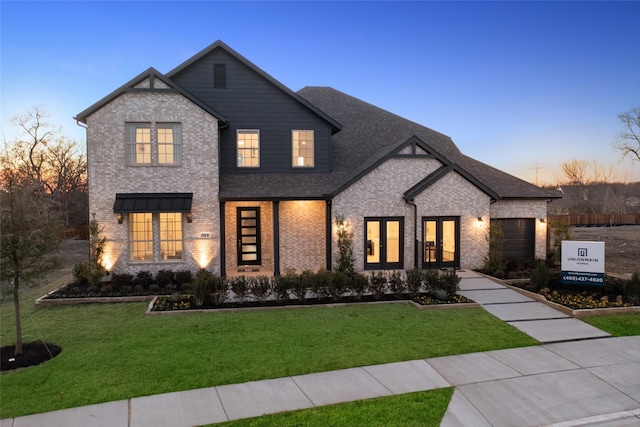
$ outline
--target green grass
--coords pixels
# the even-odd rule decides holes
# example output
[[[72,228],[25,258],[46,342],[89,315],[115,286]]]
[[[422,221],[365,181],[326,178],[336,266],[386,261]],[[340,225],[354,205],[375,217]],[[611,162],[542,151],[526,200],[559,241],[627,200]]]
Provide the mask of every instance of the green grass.
[[[64,351],[55,359],[39,366],[0,375],[1,418],[11,417],[152,394],[383,363],[530,345],[535,345],[536,341],[480,309],[419,310],[409,305],[392,304],[326,308],[310,308],[264,311],[194,314],[148,317],[144,315],[146,303],[72,306],[34,309],[32,301],[25,300],[23,318],[25,342],[39,338],[60,345]],[[4,345],[14,343],[13,311],[10,305],[3,304],[0,341]]]
[[[453,393],[453,387],[359,401],[296,411],[228,422],[214,425],[218,427],[268,427],[272,426],[287,427],[320,427],[335,426],[370,427],[395,425],[400,426],[415,426],[426,427],[439,425]]]
[[[601,316],[580,319],[590,324],[593,326],[618,337],[623,336],[640,335],[640,313],[633,314],[625,314]]]

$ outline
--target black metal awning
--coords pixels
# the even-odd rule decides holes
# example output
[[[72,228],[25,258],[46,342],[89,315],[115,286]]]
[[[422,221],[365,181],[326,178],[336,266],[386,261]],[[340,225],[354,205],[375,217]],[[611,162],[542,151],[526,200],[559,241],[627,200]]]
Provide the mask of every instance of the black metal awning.
[[[117,193],[115,203],[113,209],[115,213],[170,212],[191,212],[193,193]]]

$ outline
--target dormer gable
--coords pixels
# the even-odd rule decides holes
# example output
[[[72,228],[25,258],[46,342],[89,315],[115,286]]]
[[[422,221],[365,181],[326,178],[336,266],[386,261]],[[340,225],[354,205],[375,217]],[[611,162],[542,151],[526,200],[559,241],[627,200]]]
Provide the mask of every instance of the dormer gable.
[[[341,124],[280,82],[226,44],[222,41],[218,40],[193,56],[167,73],[168,78],[179,81],[183,79],[187,80],[184,75],[191,72],[197,73],[199,81],[198,84],[200,90],[203,86],[202,79],[211,79],[210,88],[226,89],[228,86],[220,81],[223,80],[232,79],[233,75],[224,67],[216,68],[216,65],[221,66],[226,65],[221,63],[213,65],[210,70],[206,67],[202,67],[203,63],[209,58],[218,53],[223,52],[237,61],[259,77],[275,87],[293,101],[305,107],[330,125],[332,130],[332,134],[341,129]],[[203,74],[203,68],[205,68],[211,73]],[[206,100],[207,96],[199,96]]]
[[[209,106],[203,103],[183,88],[152,67],[150,67],[123,85],[89,107],[78,114],[73,118],[79,122],[86,124],[88,117],[96,111],[108,104],[123,94],[134,92],[140,93],[149,92],[166,92],[177,93],[182,95],[216,118],[223,124],[227,123],[227,118],[217,111]]]

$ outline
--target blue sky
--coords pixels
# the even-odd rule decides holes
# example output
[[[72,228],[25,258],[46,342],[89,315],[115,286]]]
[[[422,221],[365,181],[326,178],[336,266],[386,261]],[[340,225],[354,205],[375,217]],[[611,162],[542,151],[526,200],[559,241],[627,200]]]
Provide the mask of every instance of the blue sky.
[[[573,159],[596,161],[603,166],[615,166],[620,179],[640,181],[640,163],[627,160],[619,164],[620,154],[611,147],[622,126],[616,116],[640,104],[640,2],[229,2],[88,2],[78,1],[14,2],[2,0],[0,4],[1,56],[0,99],[2,138],[13,141],[18,132],[8,119],[38,105],[50,114],[49,123],[62,128],[64,134],[84,145],[85,133],[71,118],[150,66],[166,73],[219,38],[294,91],[307,85],[332,87],[448,135],[467,155],[534,183],[537,175],[540,183],[555,183],[561,162]]]

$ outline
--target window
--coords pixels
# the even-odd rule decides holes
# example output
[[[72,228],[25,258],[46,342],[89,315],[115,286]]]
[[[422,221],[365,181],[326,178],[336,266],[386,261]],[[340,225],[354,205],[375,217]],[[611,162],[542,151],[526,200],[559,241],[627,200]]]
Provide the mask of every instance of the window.
[[[162,261],[183,259],[183,226],[182,213],[174,212],[166,213],[129,213],[129,229],[130,261],[154,261],[154,240],[158,237],[160,252],[157,258]],[[154,222],[157,221],[155,230],[159,230],[159,236],[154,235]]]
[[[292,133],[292,167],[314,167],[314,132],[311,130],[294,130]]]
[[[158,163],[163,164],[176,164],[181,162],[181,145],[180,124],[158,124]]]
[[[237,130],[237,167],[259,167],[259,130]]]
[[[128,162],[131,164],[151,164],[151,129],[150,124],[127,124],[127,135],[128,157]]]
[[[154,163],[166,165],[167,164],[179,164],[181,161],[181,125],[178,123],[159,123],[155,125],[155,132],[151,123],[127,123],[126,128],[127,150],[127,163],[133,165],[148,165]]]
[[[182,213],[159,213],[160,227],[160,242],[161,260],[171,260],[182,259]]]
[[[129,215],[130,229],[130,259],[133,261],[153,261],[153,248],[152,215],[151,213],[132,213]]]
[[[401,217],[392,217],[390,218],[365,218],[365,269],[371,270],[376,269],[402,269],[404,264],[403,260],[404,242],[404,219]]]

